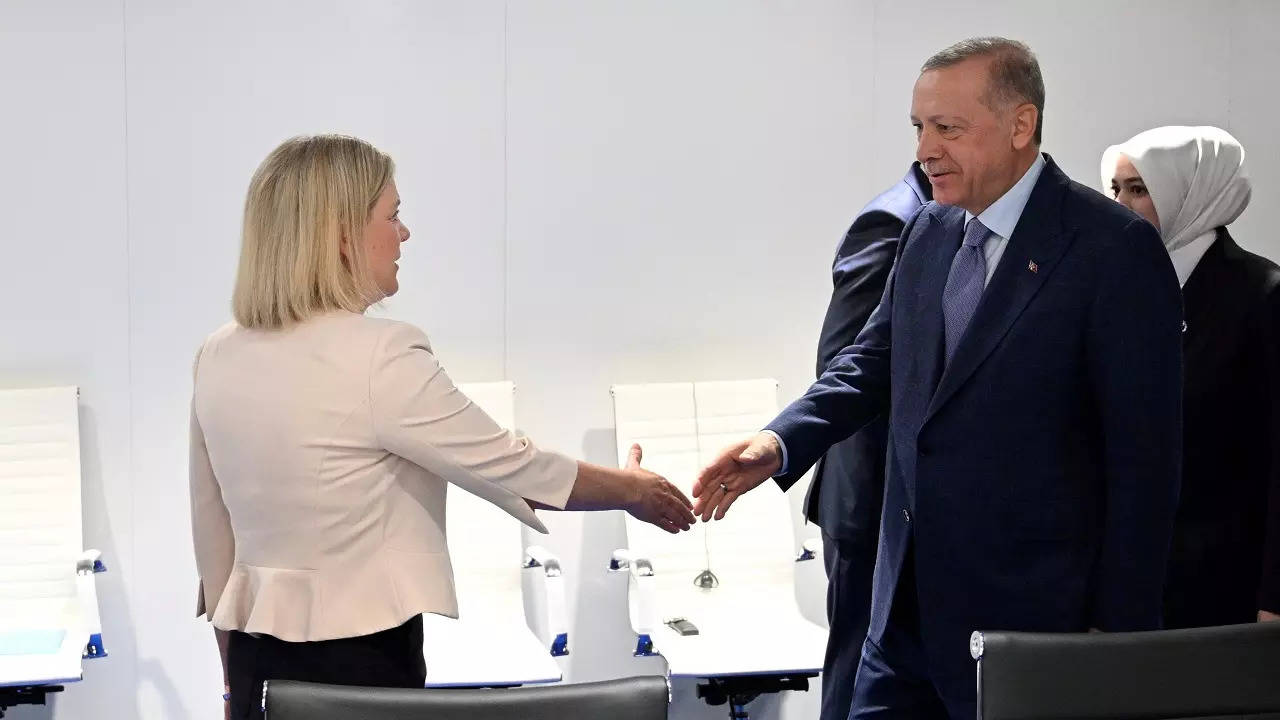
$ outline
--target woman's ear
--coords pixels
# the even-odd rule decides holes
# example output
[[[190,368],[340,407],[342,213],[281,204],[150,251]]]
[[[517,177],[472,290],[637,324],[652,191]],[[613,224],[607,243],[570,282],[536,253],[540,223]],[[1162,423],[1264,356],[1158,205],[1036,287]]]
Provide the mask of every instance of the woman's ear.
[[[345,233],[340,235],[339,246],[340,254],[344,262],[349,266],[351,262],[350,251],[350,245],[348,236]]]

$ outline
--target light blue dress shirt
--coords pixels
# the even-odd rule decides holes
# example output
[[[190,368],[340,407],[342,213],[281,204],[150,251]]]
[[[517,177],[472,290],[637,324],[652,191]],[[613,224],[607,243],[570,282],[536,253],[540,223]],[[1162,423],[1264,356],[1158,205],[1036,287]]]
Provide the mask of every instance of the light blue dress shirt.
[[[1036,160],[1016,184],[977,217],[992,233],[983,247],[986,261],[986,276],[984,286],[989,283],[1028,201],[1031,193],[1045,165],[1044,155],[1037,154]],[[966,226],[974,216],[966,211],[965,216]]]

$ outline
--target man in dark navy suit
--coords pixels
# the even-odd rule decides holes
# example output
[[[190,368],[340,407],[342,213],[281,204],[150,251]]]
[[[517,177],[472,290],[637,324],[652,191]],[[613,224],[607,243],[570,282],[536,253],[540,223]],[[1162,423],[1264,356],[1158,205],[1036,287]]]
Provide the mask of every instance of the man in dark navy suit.
[[[869,622],[873,577],[884,484],[887,425],[887,415],[883,413],[865,427],[830,448],[817,465],[805,501],[805,516],[822,529],[824,561],[828,580],[826,611],[830,627],[823,670],[821,720],[844,720],[848,715],[853,684]],[[932,196],[929,181],[917,161],[900,181],[871,201],[859,213],[840,243],[832,269],[833,290],[822,328],[818,349],[817,376],[821,378],[831,360],[844,348],[853,343],[880,300],[894,260],[899,237],[908,222]],[[779,483],[787,490],[794,480]]]
[[[695,513],[721,518],[736,498],[775,474],[785,484],[805,471],[831,446],[887,410],[889,419],[886,483],[870,625],[853,691],[851,718],[974,718],[976,713],[974,665],[967,650],[971,632],[988,629],[1070,632],[1155,629],[1160,625],[1163,583],[1178,487],[1181,439],[1181,302],[1176,275],[1155,229],[1136,215],[1070,179],[1040,150],[1044,89],[1038,63],[1026,45],[1001,38],[978,38],[959,43],[927,60],[914,88],[911,115],[918,134],[917,158],[929,177],[936,202],[925,206],[905,228],[882,301],[855,342],[840,352],[815,384],[755,437],[726,449],[695,482]]]

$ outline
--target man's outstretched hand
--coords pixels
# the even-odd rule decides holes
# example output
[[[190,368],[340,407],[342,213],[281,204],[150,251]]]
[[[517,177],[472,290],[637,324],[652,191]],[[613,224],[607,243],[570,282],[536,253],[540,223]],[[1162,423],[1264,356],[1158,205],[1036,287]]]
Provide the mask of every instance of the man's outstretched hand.
[[[702,470],[692,488],[694,499],[693,513],[704,521],[723,518],[733,503],[740,495],[753,489],[778,472],[781,467],[781,451],[777,439],[771,434],[762,432],[749,439],[732,445],[723,450],[716,460]]]

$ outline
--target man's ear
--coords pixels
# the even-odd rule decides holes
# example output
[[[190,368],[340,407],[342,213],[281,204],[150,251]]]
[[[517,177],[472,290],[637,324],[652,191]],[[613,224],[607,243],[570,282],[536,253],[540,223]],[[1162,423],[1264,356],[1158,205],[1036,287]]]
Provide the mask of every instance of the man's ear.
[[[1039,112],[1033,103],[1023,103],[1013,109],[1014,116],[1012,142],[1013,147],[1018,150],[1022,150],[1034,141],[1034,137],[1039,118]]]

